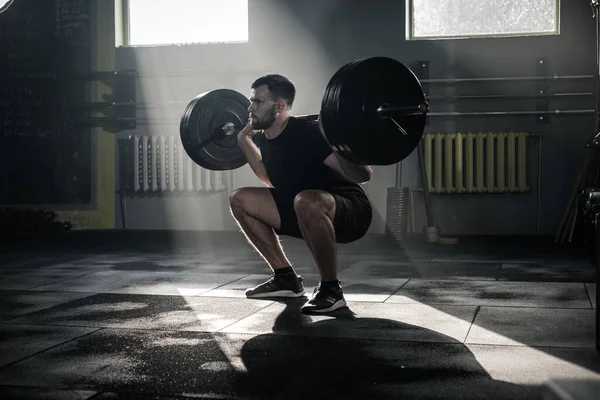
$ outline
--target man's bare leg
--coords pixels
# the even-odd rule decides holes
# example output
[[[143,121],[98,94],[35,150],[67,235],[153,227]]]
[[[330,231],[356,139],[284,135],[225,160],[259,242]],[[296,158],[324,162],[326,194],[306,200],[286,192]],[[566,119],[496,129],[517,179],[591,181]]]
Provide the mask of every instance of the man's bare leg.
[[[338,270],[336,250],[336,240],[333,219],[335,215],[335,201],[332,195],[322,191],[310,190],[302,192],[296,197],[294,205],[298,219],[299,227],[304,238],[313,255],[320,272],[322,281],[337,281],[338,277]]]
[[[286,256],[274,228],[279,229],[280,225],[280,217],[276,205],[268,188],[241,188],[233,192],[230,196],[230,206],[231,212],[234,218],[249,242],[264,259],[273,271],[291,266],[290,262]]]
[[[338,270],[336,252],[336,238],[333,223],[335,215],[335,200],[332,195],[323,191],[309,190],[299,193],[296,197],[294,204],[301,232],[313,255],[321,274],[321,280],[310,301],[301,308],[304,313],[324,313],[333,311],[346,306],[342,288],[338,280]]]
[[[246,296],[250,298],[288,297],[298,297],[303,296],[305,292],[301,278],[296,273],[284,253],[279,239],[273,229],[279,229],[281,224],[280,217],[273,197],[268,188],[244,188],[234,191],[230,197],[231,212],[250,243],[265,260],[274,272],[273,276],[265,282],[245,291]]]

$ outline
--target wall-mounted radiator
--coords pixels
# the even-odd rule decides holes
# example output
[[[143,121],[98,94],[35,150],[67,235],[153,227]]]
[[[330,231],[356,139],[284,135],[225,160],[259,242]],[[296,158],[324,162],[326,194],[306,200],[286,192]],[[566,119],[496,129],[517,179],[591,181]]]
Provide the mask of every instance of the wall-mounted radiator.
[[[530,189],[527,183],[527,139],[530,135],[526,133],[510,133],[476,133],[428,134],[424,135],[424,147],[426,170],[430,193],[443,194],[478,193],[527,193]]]
[[[201,193],[223,191],[227,189],[224,180],[225,171],[212,171],[201,167],[194,163],[185,152],[178,136],[156,135],[132,135],[120,141],[121,162],[125,163],[126,172],[125,173],[128,190],[141,194],[180,193]]]

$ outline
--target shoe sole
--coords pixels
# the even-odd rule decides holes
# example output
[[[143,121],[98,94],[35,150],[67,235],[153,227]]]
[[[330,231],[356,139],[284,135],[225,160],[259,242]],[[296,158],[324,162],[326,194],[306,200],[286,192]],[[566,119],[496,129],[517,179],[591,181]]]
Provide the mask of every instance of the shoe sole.
[[[347,306],[347,304],[344,299],[335,303],[330,307],[322,309],[318,309],[310,308],[310,306],[307,307],[302,309],[303,312],[308,313],[324,313],[331,312],[336,310]]]
[[[278,297],[293,298],[302,296],[305,294],[305,290],[303,290],[299,292],[294,292],[286,290],[287,291],[280,291],[264,293],[253,294],[251,295],[246,295],[247,298],[257,298]]]

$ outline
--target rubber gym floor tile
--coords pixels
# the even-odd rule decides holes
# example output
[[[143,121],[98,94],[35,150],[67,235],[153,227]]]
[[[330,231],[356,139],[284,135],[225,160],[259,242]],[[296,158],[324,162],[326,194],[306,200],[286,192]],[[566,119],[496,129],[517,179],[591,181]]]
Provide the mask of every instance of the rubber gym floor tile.
[[[385,302],[390,303],[410,303],[490,306],[583,308],[590,308],[590,302],[583,283],[523,282],[471,281],[434,280],[412,279]]]
[[[493,399],[524,399],[539,398],[540,387],[521,385],[495,379],[483,368],[467,346],[460,344],[420,343],[397,343],[352,341],[339,343],[334,352],[345,351],[343,359],[326,353],[318,356],[319,362],[312,368],[306,368],[303,374],[277,398],[283,399],[292,398],[312,398],[327,399]]]
[[[142,271],[150,273],[159,272],[167,272],[176,273],[190,270],[194,267],[187,265],[175,264],[165,265],[159,262],[141,261],[136,261],[134,262],[121,262],[110,265],[107,269],[114,271]]]
[[[179,257],[175,254],[156,254],[134,253],[127,253],[118,252],[114,253],[92,255],[80,261],[82,263],[87,263],[99,265],[110,265],[120,263],[127,263],[162,260],[166,258],[173,259]],[[197,260],[201,257],[194,257]]]
[[[161,271],[157,272],[135,271],[101,271],[78,279],[74,279],[56,284],[38,287],[34,290],[47,291],[59,291],[109,293],[180,295],[193,296],[238,279],[244,276],[243,274],[217,274],[182,272],[177,273]]]
[[[340,309],[328,315],[302,315],[300,308],[305,301],[297,299],[284,302],[276,302],[224,329],[219,332],[254,334],[274,333],[284,335],[334,337],[341,338],[425,342],[442,340],[446,342],[461,343],[465,340],[477,307],[450,306],[437,308],[416,304],[402,306],[382,303],[350,303],[348,308]]]
[[[209,257],[201,255],[191,255],[187,256],[174,253],[166,253],[162,254],[131,254],[127,255],[119,254],[109,254],[89,257],[70,264],[75,264],[98,267],[105,267],[106,269],[121,270],[172,271],[174,272],[194,269],[207,263],[214,262],[215,257],[211,256]]]
[[[252,261],[246,260],[237,262],[233,261],[223,262],[225,261],[215,261],[204,263],[200,265],[196,265],[194,268],[189,270],[190,272],[201,273],[218,273],[241,274],[263,273],[270,270],[268,266],[263,260],[254,260]]]
[[[105,392],[100,392],[87,400],[145,400],[149,399],[158,400],[177,400],[188,399],[191,397],[181,397],[179,396],[175,397],[164,395],[151,395],[140,393],[127,393]],[[201,398],[206,399],[217,399],[221,400],[223,397],[206,397],[202,396]]]
[[[94,272],[87,269],[79,269],[75,270],[55,268],[42,268],[33,270],[26,269],[24,270],[6,269],[2,269],[0,275],[0,289],[7,290],[24,290],[33,289],[43,285],[47,285],[64,281],[88,275]]]
[[[529,262],[529,259],[515,258],[512,256],[504,256],[492,253],[488,254],[483,253],[479,254],[473,254],[470,250],[464,254],[445,254],[431,257],[430,261],[436,263],[486,263],[501,264],[507,262]]]
[[[24,291],[0,291],[0,314],[6,319],[26,314],[32,312],[38,311],[90,295],[89,293],[50,292]]]
[[[569,379],[570,380],[549,380],[545,385],[545,399],[550,400],[562,400],[563,398],[576,399],[590,399],[595,400],[600,392],[600,380]]]
[[[154,256],[147,257],[136,257],[117,259],[110,262],[99,262],[92,259],[61,265],[62,268],[81,269],[86,268],[93,272],[108,271],[112,270],[117,271],[136,271],[159,272],[178,272],[189,271],[200,266],[205,262],[199,260],[195,258],[188,258],[161,256],[163,257]]]
[[[193,271],[199,269],[197,272],[218,272],[231,273],[232,271],[228,269],[215,270],[213,271],[200,269],[206,265],[214,265],[214,261],[204,261],[196,257],[182,257],[165,255],[163,256],[147,256],[137,257],[117,258],[110,261],[95,262],[93,259],[89,259],[87,264],[77,263],[80,265],[92,266],[98,268],[102,267],[106,270],[123,271],[173,272]],[[97,269],[98,272],[103,269]]]
[[[391,278],[387,279],[381,278],[371,278],[367,280],[363,279],[349,278],[342,280],[341,282],[343,289],[344,296],[347,302],[383,302],[401,287],[409,281],[405,278]],[[310,288],[309,297],[311,297],[313,288]]]
[[[544,347],[481,345],[468,344],[467,346],[480,364],[490,375],[496,379],[522,385],[543,385],[549,380],[570,379],[594,380],[600,383],[600,353],[586,348],[566,348]]]
[[[177,296],[103,294],[99,294],[77,300],[11,320],[10,323],[26,323],[119,328],[200,331],[216,331],[258,311],[269,304],[269,302],[245,299],[188,297]]]
[[[5,324],[0,324],[0,336],[3,338],[0,342],[0,366],[5,366],[18,360],[42,351],[74,338],[87,334],[96,330],[88,328],[76,327],[52,326],[24,325]]]
[[[501,264],[491,262],[487,263],[479,262],[440,263],[429,262],[415,263],[418,274],[418,277],[424,278],[472,280],[495,280],[500,269]]]
[[[595,310],[545,309],[501,307],[481,307],[475,319],[466,341],[467,344],[513,345],[520,346],[547,346],[562,347],[595,348]]]
[[[0,268],[15,269],[21,270],[42,268],[60,264],[76,262],[84,259],[85,256],[56,253],[58,254],[33,254],[16,253],[12,254],[6,254],[0,257]]]
[[[357,253],[353,252],[349,253],[344,253],[340,251],[338,253],[338,260],[340,264],[345,263],[347,266],[355,263],[372,262],[372,263],[381,262],[385,263],[390,262],[405,264],[410,264],[418,260],[422,260],[422,258],[413,258],[403,254],[391,253],[383,251],[384,252],[377,252],[373,253],[369,252]]]
[[[83,390],[59,390],[47,388],[29,387],[5,386],[0,386],[0,398],[14,400],[85,400],[90,398],[97,393],[93,391]]]
[[[55,275],[59,277],[64,276],[65,280],[88,275],[94,273],[113,270],[116,264],[100,264],[92,262],[72,262],[60,264],[34,269],[19,270],[17,269],[5,269],[0,271],[6,275],[15,275],[17,278],[23,274],[26,278],[29,274],[32,276],[50,276]],[[144,270],[142,265],[138,269]]]
[[[593,308],[596,309],[597,307],[597,285],[595,284],[587,283],[585,284],[591,303]]]
[[[100,392],[137,393],[139,398],[150,398],[174,396],[213,398],[272,398],[293,381],[300,368],[308,368],[308,360],[297,358],[310,349],[317,354],[325,347],[333,345],[333,340],[325,344],[314,343],[310,345],[301,342],[288,340],[278,346],[271,342],[272,347],[245,347],[249,338],[237,339],[196,332],[180,332],[117,330],[106,329],[67,343],[0,370],[0,384],[9,385],[52,387],[56,389],[95,390]],[[229,352],[233,347],[238,352]]]
[[[197,266],[193,271],[195,272],[228,273],[235,273],[256,274],[260,275],[265,274],[270,274],[270,269],[266,262],[256,253],[256,254],[245,257],[234,257],[228,256],[220,258],[214,261]],[[318,274],[318,269],[308,249],[299,257],[294,257],[288,253],[287,255],[292,261],[293,266],[297,273],[304,274]]]
[[[417,276],[417,271],[413,263],[409,262],[405,263],[401,262],[387,261],[356,261],[344,269],[339,272],[339,279],[342,280],[362,278],[364,279],[371,278],[409,278]]]
[[[366,277],[364,278],[379,277],[435,278],[442,279],[483,280],[495,280],[498,272],[500,268],[500,264],[494,263],[469,263],[465,262],[453,263],[439,263],[419,261],[411,262],[379,261],[358,261],[342,271],[339,276]]]
[[[595,268],[593,264],[574,263],[570,265],[566,264],[553,265],[547,264],[521,263],[523,264],[509,264],[505,263],[500,270],[498,276],[498,280],[511,281],[548,282],[593,282],[595,279]]]
[[[120,393],[116,398],[157,398],[181,395],[191,397],[239,399],[296,398],[335,398],[396,398],[404,393],[413,398],[526,398],[538,389],[495,380],[479,363],[467,346],[462,344],[420,343],[391,343],[384,340],[367,341],[320,337],[288,337],[269,334],[256,336],[208,334],[192,332],[161,332],[107,329],[99,331],[44,352],[0,371],[0,383],[7,385],[38,386],[104,391]],[[438,337],[435,342],[449,341],[439,333],[430,332]],[[329,329],[323,324],[317,324],[316,329]]]

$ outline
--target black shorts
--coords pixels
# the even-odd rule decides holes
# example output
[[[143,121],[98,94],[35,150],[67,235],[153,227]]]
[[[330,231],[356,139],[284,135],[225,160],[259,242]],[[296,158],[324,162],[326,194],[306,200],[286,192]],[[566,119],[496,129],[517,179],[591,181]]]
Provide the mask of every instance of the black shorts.
[[[335,231],[337,243],[351,243],[363,237],[370,227],[372,220],[372,207],[368,198],[363,192],[347,192],[335,193],[329,192],[335,199],[336,210],[333,223]],[[279,192],[275,188],[270,188],[271,193],[277,206],[281,221],[280,229],[275,230],[277,234],[299,238],[303,238],[298,223],[296,214],[293,206],[295,197]]]

